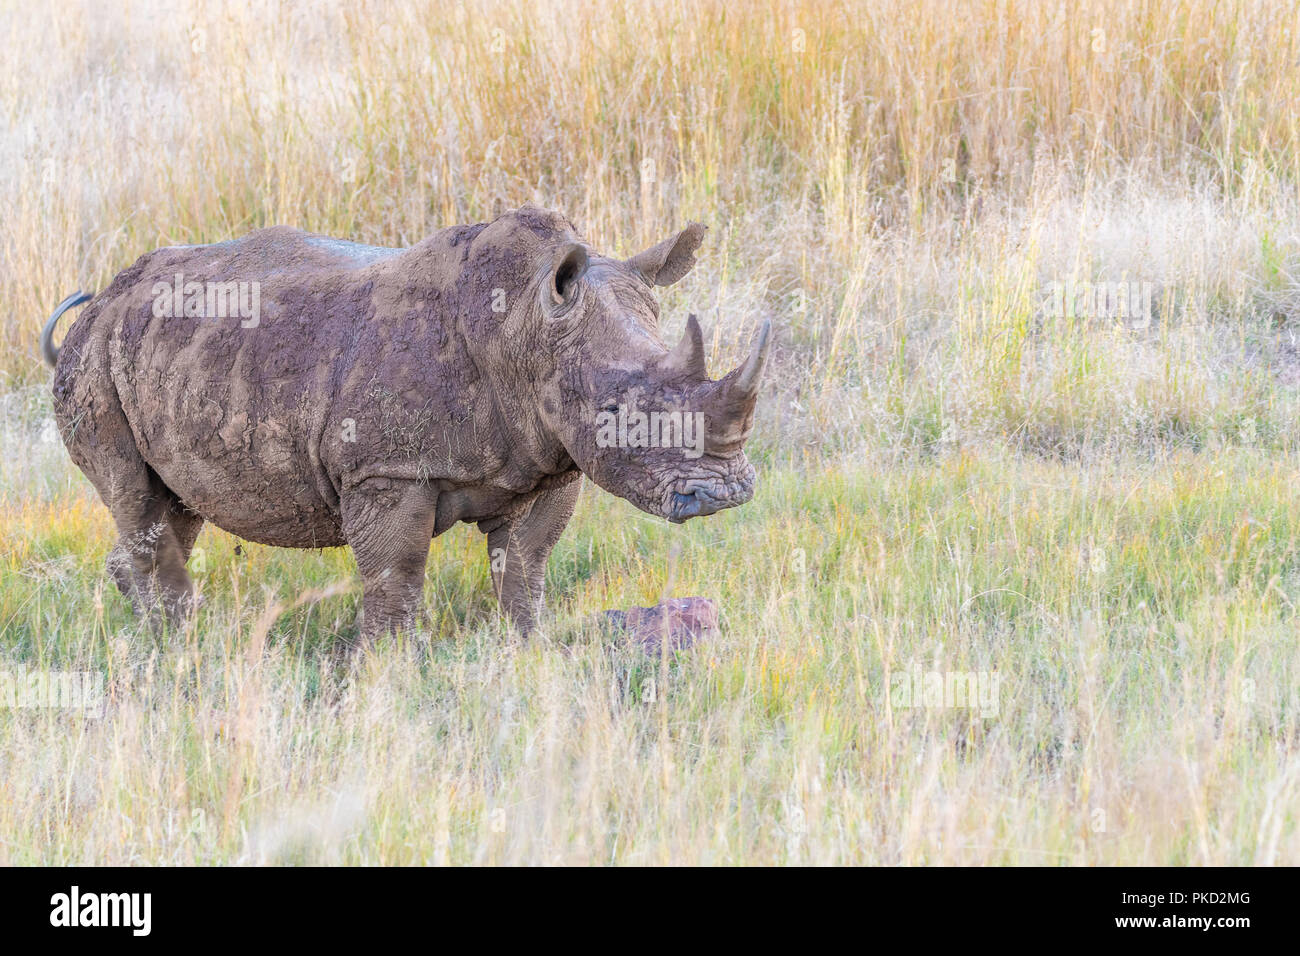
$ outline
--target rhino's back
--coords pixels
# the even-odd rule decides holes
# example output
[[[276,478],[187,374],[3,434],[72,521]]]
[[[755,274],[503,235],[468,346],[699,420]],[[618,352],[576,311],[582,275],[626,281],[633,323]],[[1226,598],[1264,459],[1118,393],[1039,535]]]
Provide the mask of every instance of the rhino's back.
[[[278,227],[220,244],[161,248],[143,257],[98,297],[85,318],[98,328],[72,329],[68,342],[102,337],[101,359],[89,348],[78,375],[107,377],[129,423],[141,455],[182,502],[215,524],[248,539],[281,546],[315,547],[343,544],[338,515],[340,471],[329,466],[327,444],[347,436],[325,433],[339,416],[333,407],[349,380],[367,376],[366,365],[384,365],[382,356],[363,355],[374,342],[375,327],[388,324],[403,298],[400,259],[407,250],[373,247]],[[223,287],[211,300],[206,290]],[[202,289],[202,303],[192,299]]]

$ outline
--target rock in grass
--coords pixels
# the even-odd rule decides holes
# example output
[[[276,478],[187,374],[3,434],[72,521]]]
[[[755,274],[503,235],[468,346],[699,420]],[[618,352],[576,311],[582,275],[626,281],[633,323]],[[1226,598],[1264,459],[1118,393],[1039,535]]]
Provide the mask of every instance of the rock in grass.
[[[715,601],[702,597],[668,598],[653,607],[636,607],[626,610],[606,610],[602,615],[606,627],[622,636],[631,644],[638,645],[649,654],[658,654],[665,640],[670,652],[687,649],[700,640],[718,634],[718,607]]]

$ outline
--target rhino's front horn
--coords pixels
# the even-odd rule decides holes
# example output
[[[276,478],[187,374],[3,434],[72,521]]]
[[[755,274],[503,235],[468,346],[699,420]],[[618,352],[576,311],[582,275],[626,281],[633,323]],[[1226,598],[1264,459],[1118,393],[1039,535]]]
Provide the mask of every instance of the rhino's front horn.
[[[673,373],[678,373],[696,378],[706,378],[707,374],[702,332],[699,322],[694,314],[690,314],[682,337],[674,349],[664,357],[661,367]]]
[[[768,355],[770,335],[770,320],[764,323],[753,348],[744,365],[730,373],[717,383],[721,405],[714,405],[714,411],[709,420],[709,428],[705,438],[706,449],[717,456],[736,453],[748,438],[751,430],[763,371]]]
[[[768,355],[771,323],[770,319],[765,321],[754,346],[744,365],[731,385],[730,396],[735,403],[750,405],[756,400],[759,386]]]

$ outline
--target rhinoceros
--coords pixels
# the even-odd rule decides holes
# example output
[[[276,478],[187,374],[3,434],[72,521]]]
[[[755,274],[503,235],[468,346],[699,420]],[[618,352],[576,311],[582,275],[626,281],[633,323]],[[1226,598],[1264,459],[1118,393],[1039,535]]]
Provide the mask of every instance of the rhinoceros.
[[[486,223],[448,227],[407,248],[374,247],[276,226],[217,244],[165,247],[146,253],[93,298],[56,349],[51,340],[60,314],[89,297],[72,295],[55,310],[41,336],[42,355],[54,368],[54,409],[63,444],[111,512],[120,536],[108,560],[109,574],[137,611],[155,620],[184,618],[195,602],[186,564],[204,520],[248,541],[290,548],[352,547],[363,586],[361,638],[416,626],[430,540],[458,522],[474,523],[487,537],[493,588],[509,621],[527,634],[540,620],[545,562],[574,511],[582,476],[651,514],[676,523],[743,504],[752,497],[756,473],[745,454],[769,346],[770,323],[764,323],[745,362],[717,381],[708,377],[701,328],[693,314],[674,348],[663,343],[655,288],[677,282],[691,269],[706,229],[697,222],[626,261],[597,254],[563,215],[526,205]],[[682,439],[691,420],[702,424],[702,441]],[[647,435],[646,416],[662,424],[663,436]]]

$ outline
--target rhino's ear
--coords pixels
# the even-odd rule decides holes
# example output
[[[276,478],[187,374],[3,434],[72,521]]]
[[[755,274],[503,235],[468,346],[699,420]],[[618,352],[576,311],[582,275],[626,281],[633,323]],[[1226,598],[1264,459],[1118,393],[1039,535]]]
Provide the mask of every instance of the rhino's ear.
[[[557,250],[552,266],[550,295],[554,305],[563,305],[571,300],[575,292],[578,282],[586,272],[589,262],[588,254],[584,245],[575,242],[566,245]]]
[[[667,286],[677,282],[691,270],[695,263],[695,253],[703,240],[706,227],[693,221],[682,231],[651,248],[640,253],[627,260],[628,264],[638,271],[649,285]]]

